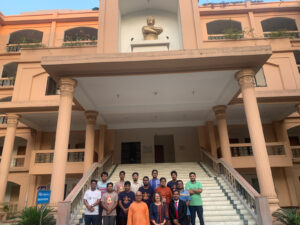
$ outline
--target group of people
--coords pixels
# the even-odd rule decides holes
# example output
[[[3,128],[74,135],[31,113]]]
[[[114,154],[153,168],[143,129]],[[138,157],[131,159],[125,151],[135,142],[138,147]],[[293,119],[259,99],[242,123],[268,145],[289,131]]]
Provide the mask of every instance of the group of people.
[[[114,184],[108,181],[108,172],[102,172],[100,181],[92,180],[90,189],[85,192],[84,199],[84,203],[86,207],[85,216],[85,225],[151,225],[195,225],[196,212],[202,225],[204,225],[202,201],[201,194],[203,189],[201,183],[196,180],[196,175],[193,171],[189,173],[190,181],[185,184],[185,190],[183,180],[178,180],[176,171],[171,172],[172,180],[167,183],[166,178],[162,177],[158,180],[158,172],[155,168],[152,172],[152,179],[150,180],[148,176],[143,177],[143,185],[138,182],[139,175],[136,171],[132,175],[132,182],[125,180],[125,170],[119,173],[120,180]]]

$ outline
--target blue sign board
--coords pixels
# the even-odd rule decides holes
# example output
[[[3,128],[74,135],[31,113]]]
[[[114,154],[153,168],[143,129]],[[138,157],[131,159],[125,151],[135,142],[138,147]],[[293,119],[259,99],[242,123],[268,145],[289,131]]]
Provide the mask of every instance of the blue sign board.
[[[51,191],[41,190],[39,190],[37,196],[37,204],[45,204],[49,203],[50,199],[50,197]]]

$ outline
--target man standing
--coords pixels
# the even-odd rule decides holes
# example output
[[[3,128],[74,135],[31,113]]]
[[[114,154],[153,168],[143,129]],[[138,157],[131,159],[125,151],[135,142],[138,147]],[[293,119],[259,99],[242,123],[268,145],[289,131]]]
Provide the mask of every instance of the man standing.
[[[125,190],[119,194],[119,207],[121,208],[120,213],[120,217],[121,225],[127,225],[127,220],[129,207],[131,204],[135,199],[135,193],[131,191],[130,192],[131,184],[129,181],[126,181],[124,185],[124,188]]]
[[[142,199],[148,206],[149,207],[152,202],[152,197],[154,193],[154,191],[151,187],[150,185],[149,187],[149,178],[150,177],[147,176],[143,177],[143,186],[139,188],[139,190],[142,194]]]
[[[98,225],[99,223],[99,211],[98,206],[101,201],[101,193],[100,191],[96,189],[97,185],[97,181],[96,180],[92,180],[91,183],[91,188],[85,192],[84,197],[84,203],[86,207],[84,219],[85,219],[85,225]]]
[[[142,201],[142,193],[139,191],[137,191],[135,197],[136,201],[135,201],[130,205],[128,213],[128,218],[127,225],[150,225],[149,210],[147,204]]]
[[[142,185],[142,184],[138,182],[139,174],[136,172],[135,171],[132,175],[133,183],[131,185],[131,191],[135,193],[134,194],[137,192]]]
[[[118,204],[118,195],[113,189],[113,183],[109,182],[111,183],[107,183],[107,192],[102,196],[101,201],[103,209],[102,215],[103,217],[103,224],[106,225],[115,225],[116,217],[116,208]]]
[[[201,196],[202,190],[202,185],[200,182],[196,181],[196,176],[195,172],[190,172],[189,177],[190,177],[190,181],[186,184],[186,191],[187,189],[190,194],[191,198],[189,209],[190,207],[191,219],[191,224],[194,225],[195,225],[196,211],[200,221],[200,225],[204,225],[203,214],[203,204]]]
[[[125,171],[120,171],[119,174],[120,181],[115,184],[114,188],[117,193],[118,194],[122,192],[123,190],[124,192],[125,175]],[[116,213],[117,211],[116,223],[117,225],[121,225],[120,216],[120,212],[121,210],[119,206],[117,204]]]
[[[176,171],[172,171],[171,174],[172,180],[167,183],[167,186],[171,189],[172,193],[176,190],[177,190],[177,184],[178,186],[177,177],[177,173]]]
[[[119,174],[120,181],[118,183],[117,181],[114,187],[115,191],[117,191],[118,194],[123,191],[124,191],[124,186],[125,180],[124,182],[125,178],[125,171],[120,171]]]
[[[101,173],[101,179],[102,180],[98,181],[97,187],[100,192],[101,192],[101,196],[103,196],[103,194],[107,192],[107,185],[108,173],[104,171],[104,172]],[[103,212],[102,204],[99,204],[99,225],[102,225],[102,210]]]
[[[183,201],[178,198],[180,198],[180,194],[178,190],[175,190],[173,193],[173,199],[170,203],[169,210],[169,215],[172,225],[189,225],[189,222],[186,214],[187,210],[186,202]]]
[[[154,189],[154,191],[160,186],[160,182],[158,178],[157,179],[158,175],[158,170],[154,169],[152,171],[152,177],[153,177],[150,181],[150,185],[153,191]]]
[[[184,185],[182,180],[178,180],[178,190],[180,194],[180,200],[184,201],[186,203],[187,207],[187,214],[186,212],[188,219],[189,222],[190,220],[190,212],[189,208],[190,202],[190,193],[186,190],[184,189]]]
[[[169,204],[172,198],[172,193],[170,189],[171,188],[166,187],[166,178],[162,177],[161,179],[160,177],[160,187],[158,187],[155,191],[160,193],[163,199],[163,202],[167,204],[168,208],[169,206]]]

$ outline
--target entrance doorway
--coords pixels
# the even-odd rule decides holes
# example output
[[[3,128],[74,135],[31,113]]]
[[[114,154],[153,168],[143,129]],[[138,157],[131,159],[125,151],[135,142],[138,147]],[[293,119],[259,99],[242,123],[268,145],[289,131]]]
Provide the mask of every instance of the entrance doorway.
[[[126,143],[122,143],[121,150],[121,163],[124,164],[132,164],[141,163],[141,143],[139,142],[128,142]]]
[[[174,136],[172,135],[157,135],[154,137],[155,149],[155,163],[171,162],[175,162],[175,157],[174,140]]]

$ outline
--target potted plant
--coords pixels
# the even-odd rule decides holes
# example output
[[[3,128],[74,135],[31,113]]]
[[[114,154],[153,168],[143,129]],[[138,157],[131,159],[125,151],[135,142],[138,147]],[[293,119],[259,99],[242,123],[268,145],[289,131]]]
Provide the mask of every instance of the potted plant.
[[[56,222],[53,215],[53,209],[52,209],[47,206],[44,206],[40,207],[37,206],[33,207],[29,207],[24,209],[17,218],[18,222],[16,225],[37,225],[41,224],[46,225],[54,225],[57,223]]]

